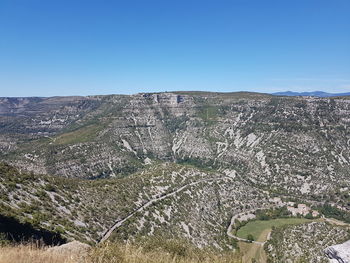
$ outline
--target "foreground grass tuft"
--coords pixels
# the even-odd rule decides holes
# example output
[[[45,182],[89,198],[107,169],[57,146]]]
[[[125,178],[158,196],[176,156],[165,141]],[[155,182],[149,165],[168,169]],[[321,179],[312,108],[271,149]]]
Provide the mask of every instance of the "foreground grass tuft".
[[[38,248],[34,246],[28,245],[21,245],[17,246],[4,246],[0,247],[0,263],[78,263],[78,255],[62,254],[52,253],[43,248]]]
[[[213,263],[229,263],[241,262],[238,253],[234,252],[220,252],[216,251],[199,249],[188,246],[186,247],[176,241],[170,241],[159,247],[152,247],[151,245],[145,246],[127,244],[107,243],[93,249],[90,254],[89,259],[90,260],[95,263],[138,263],[152,263],[156,262],[163,263],[171,262],[178,263],[198,263],[202,262],[204,263],[208,262]]]

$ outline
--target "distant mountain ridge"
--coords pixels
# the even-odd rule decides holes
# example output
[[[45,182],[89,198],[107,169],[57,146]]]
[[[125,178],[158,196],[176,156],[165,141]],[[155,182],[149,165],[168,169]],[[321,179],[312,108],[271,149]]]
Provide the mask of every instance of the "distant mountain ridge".
[[[346,96],[350,96],[350,92],[342,93],[329,93],[321,91],[303,92],[283,91],[285,92],[278,92],[272,93],[272,95],[283,96],[304,96],[323,97],[329,97]]]

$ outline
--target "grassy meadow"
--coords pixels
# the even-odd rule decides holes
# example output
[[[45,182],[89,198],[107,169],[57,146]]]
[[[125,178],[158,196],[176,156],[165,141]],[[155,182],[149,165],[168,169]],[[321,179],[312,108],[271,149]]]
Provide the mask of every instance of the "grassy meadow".
[[[304,223],[312,221],[311,220],[303,218],[277,218],[279,219],[265,220],[257,220],[248,222],[247,224],[240,228],[237,232],[237,236],[241,238],[247,238],[248,235],[252,235],[254,238],[254,240],[258,240],[259,238],[264,231],[268,229],[272,229],[272,227],[277,227],[285,225],[299,224]],[[259,240],[260,241],[266,241],[264,240]]]

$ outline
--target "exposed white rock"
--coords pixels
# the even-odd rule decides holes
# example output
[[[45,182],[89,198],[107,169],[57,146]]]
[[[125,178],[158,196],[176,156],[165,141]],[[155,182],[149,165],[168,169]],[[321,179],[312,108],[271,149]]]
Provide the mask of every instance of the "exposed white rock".
[[[55,246],[48,249],[49,252],[51,252],[59,254],[66,254],[64,253],[75,254],[81,256],[85,255],[91,247],[90,245],[77,241],[73,241],[59,246]]]
[[[153,164],[152,163],[152,162],[150,158],[146,157],[144,160],[144,164],[147,165]]]
[[[226,129],[224,133],[225,137],[226,135],[230,135],[228,136],[232,139],[234,136],[234,129],[231,127],[230,127]]]
[[[78,226],[83,227],[87,227],[87,225],[83,222],[77,219],[75,219],[74,222],[75,225]]]
[[[252,148],[256,146],[259,143],[260,139],[253,133],[252,133],[248,135],[247,138],[247,146]]]
[[[178,140],[177,142],[175,137],[173,141],[173,143],[172,150],[175,156],[175,154],[176,154],[183,143],[186,142],[187,138],[187,137],[184,133]]]
[[[135,152],[130,145],[126,140],[122,139],[123,145],[127,150],[133,152],[135,154],[136,154],[136,150]]]
[[[302,194],[309,193],[311,188],[309,184],[305,182],[300,189],[300,191]]]
[[[188,225],[184,222],[181,222],[181,225],[187,236],[191,236]]]
[[[235,170],[225,169],[223,172],[226,176],[231,177],[233,180],[235,178],[237,174]]]
[[[328,247],[324,250],[325,253],[332,263],[350,263],[350,240],[349,240],[345,242],[344,243]]]

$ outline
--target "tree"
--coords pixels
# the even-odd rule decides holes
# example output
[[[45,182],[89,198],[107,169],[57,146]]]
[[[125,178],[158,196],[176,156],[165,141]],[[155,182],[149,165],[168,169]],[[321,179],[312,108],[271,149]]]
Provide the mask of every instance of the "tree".
[[[250,242],[254,241],[254,236],[252,234],[248,234],[247,236],[247,240]]]
[[[304,218],[309,219],[313,219],[313,216],[311,212],[310,212],[304,216],[306,217]]]

